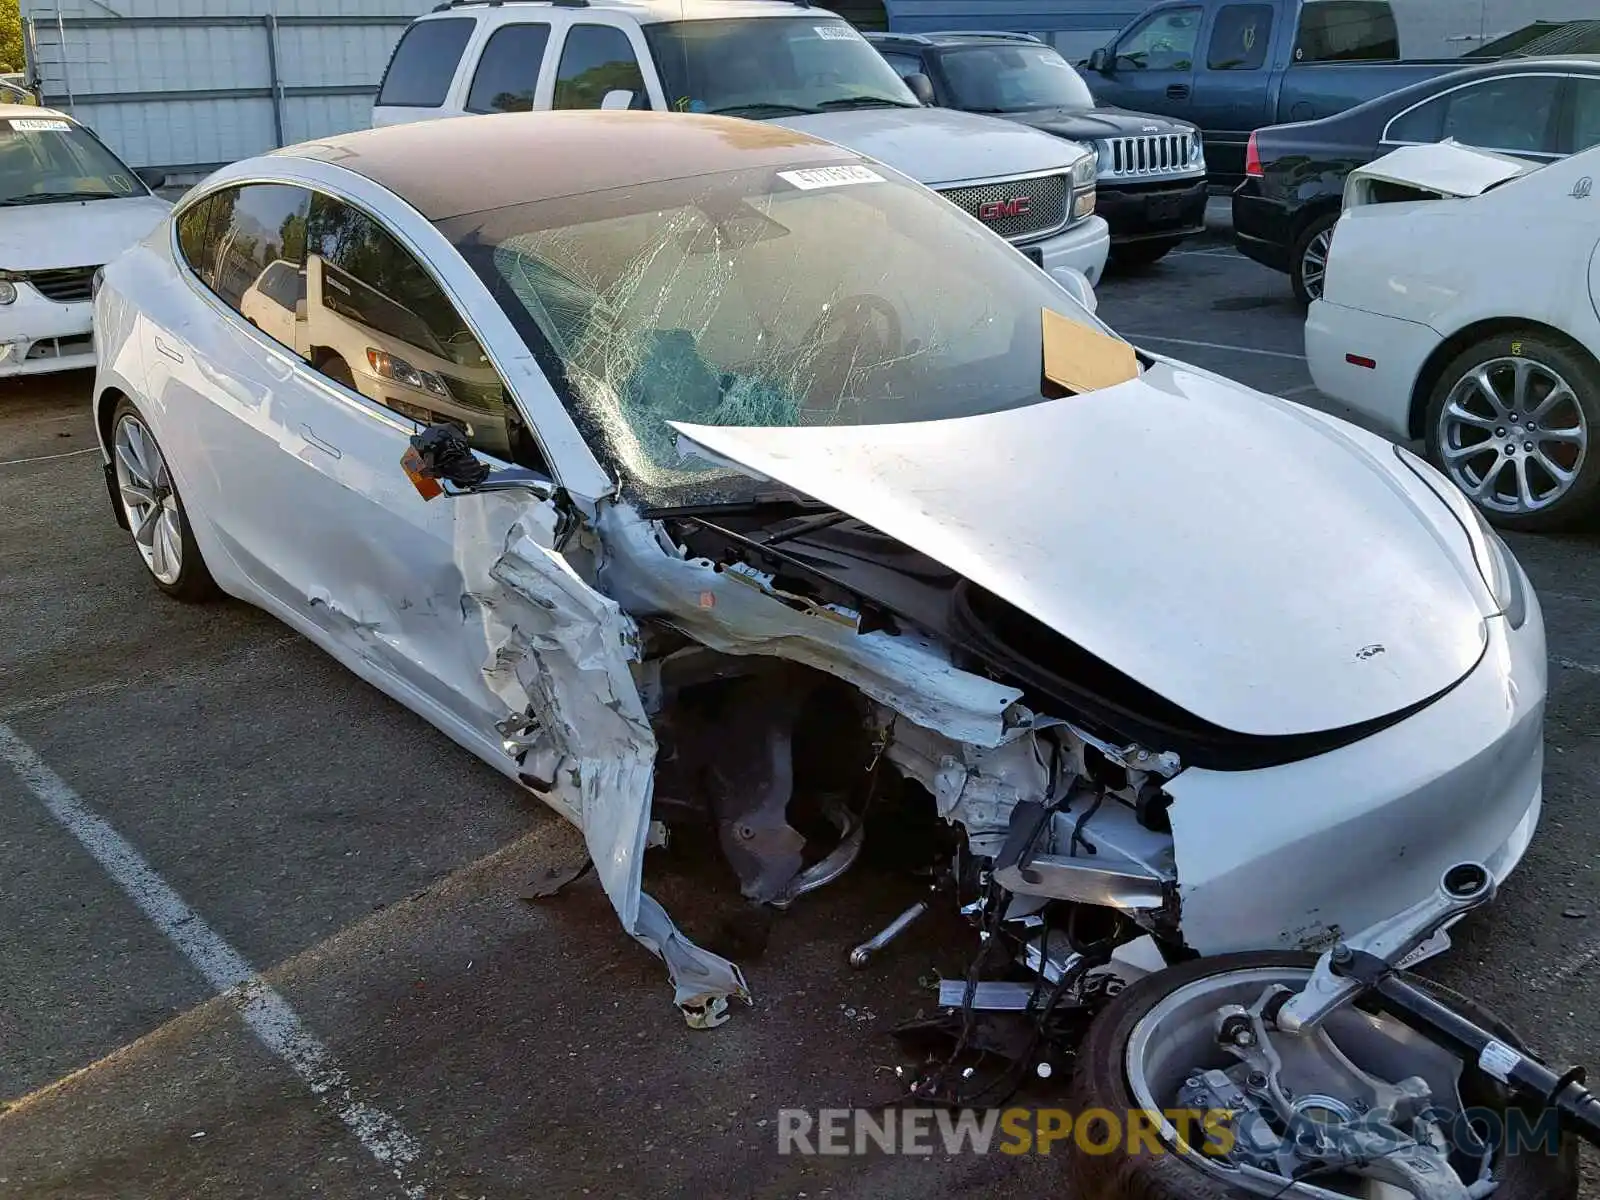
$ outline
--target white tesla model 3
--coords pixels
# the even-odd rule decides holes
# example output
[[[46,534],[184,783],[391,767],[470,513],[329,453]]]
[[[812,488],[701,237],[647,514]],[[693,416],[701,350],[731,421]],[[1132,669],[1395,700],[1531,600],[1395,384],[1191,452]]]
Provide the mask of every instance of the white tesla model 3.
[[[94,401],[113,509],[160,590],[189,601],[221,591],[266,609],[580,825],[624,927],[665,959],[690,1022],[712,1025],[746,985],[736,966],[687,940],[640,887],[644,848],[680,819],[711,823],[747,899],[780,908],[851,865],[871,805],[952,833],[954,874],[1000,890],[1024,942],[1045,907],[1094,908],[1170,954],[1325,945],[1430,893],[1445,866],[1478,859],[1504,877],[1525,850],[1539,817],[1546,668],[1542,615],[1521,568],[1458,491],[1425,462],[1347,424],[1126,344],[1091,315],[1089,303],[955,207],[881,164],[783,127],[674,113],[508,114],[406,125],[301,145],[226,167],[189,193],[155,234],[104,269],[94,303],[101,354]]]

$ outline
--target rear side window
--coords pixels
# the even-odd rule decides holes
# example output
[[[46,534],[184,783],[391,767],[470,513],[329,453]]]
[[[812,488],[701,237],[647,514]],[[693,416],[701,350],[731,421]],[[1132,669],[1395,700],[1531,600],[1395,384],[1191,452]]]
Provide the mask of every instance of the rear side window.
[[[1553,129],[1562,79],[1555,76],[1507,76],[1456,89],[1422,105],[1392,122],[1385,139],[1391,142],[1428,143],[1449,139],[1484,149],[1531,153],[1553,153]]]
[[[598,109],[607,93],[614,90],[628,90],[633,93],[632,108],[641,109],[650,107],[642,74],[632,43],[622,30],[609,26],[579,24],[571,27],[563,45],[553,101],[555,109]]]
[[[536,86],[550,35],[550,26],[543,24],[513,24],[500,27],[492,34],[479,59],[466,107],[475,113],[529,111],[533,108]]]
[[[305,350],[294,337],[295,307],[298,298],[311,194],[305,189],[288,185],[258,184],[218,192],[208,201],[205,219],[210,275],[200,275],[213,292],[255,327],[303,356]]]
[[[1400,59],[1399,35],[1393,11],[1387,0],[1307,0],[1302,9],[1294,56],[1295,62],[1354,61],[1391,61]]]
[[[207,198],[188,208],[176,219],[176,226],[180,255],[191,271],[207,286],[211,286],[218,239],[211,217],[216,207],[216,196]]]
[[[1273,7],[1265,4],[1236,4],[1223,6],[1217,13],[1208,49],[1207,67],[1213,70],[1258,70],[1264,65],[1272,31]]]
[[[376,103],[380,106],[413,107],[438,107],[443,104],[467,43],[475,27],[475,21],[469,17],[418,21],[409,27],[398,44],[384,77]]]
[[[1571,153],[1578,153],[1600,143],[1600,79],[1575,77],[1569,81],[1572,112],[1572,126],[1571,143],[1568,149]]]

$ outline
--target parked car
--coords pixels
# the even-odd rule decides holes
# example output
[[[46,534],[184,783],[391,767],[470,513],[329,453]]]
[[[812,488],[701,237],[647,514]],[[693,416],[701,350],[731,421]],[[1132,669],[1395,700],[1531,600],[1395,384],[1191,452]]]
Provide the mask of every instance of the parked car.
[[[926,106],[849,23],[827,10],[788,0],[588,0],[582,3],[453,3],[415,21],[402,37],[386,71],[373,112],[374,126],[448,116],[509,111],[614,107],[728,115],[766,121],[824,137],[887,163],[934,189],[993,228],[1045,270],[1069,265],[1098,282],[1110,247],[1107,224],[1095,214],[1095,159],[1090,149],[997,119]]]
[[[1600,145],[1549,165],[1446,143],[1402,147],[1351,174],[1321,298],[1311,305],[1306,324],[1306,353],[1318,388],[1372,418],[1393,436],[1425,439],[1429,458],[1495,523],[1511,529],[1543,530],[1568,526],[1594,514],[1600,494],[1600,456],[1592,439],[1600,427],[1600,277],[1594,267],[1600,242]]]
[[[1099,106],[1082,78],[1060,54],[1030,34],[958,32],[917,34],[869,33],[866,37],[903,78],[926,77],[936,103],[943,107],[1002,117],[1097,149],[1097,211],[1109,224],[1113,258],[1127,265],[1152,264],[1193,234],[1203,232],[1207,195],[1206,166],[1201,137],[1192,125],[1160,117]]]
[[[91,322],[91,288],[95,270],[154,228],[170,207],[87,128],[62,112],[35,106],[0,105],[0,378],[90,367],[95,361]]]
[[[335,137],[226,166],[186,195],[169,224],[106,268],[95,308],[104,348],[93,403],[114,511],[158,590],[189,600],[221,590],[265,608],[580,826],[623,925],[665,959],[688,1019],[714,1025],[747,986],[736,966],[688,941],[640,887],[651,821],[710,825],[747,900],[781,907],[846,870],[868,836],[928,847],[930,867],[985,889],[984,913],[1021,909],[1038,919],[991,936],[1090,927],[1176,954],[1325,944],[1432,895],[1445,866],[1475,859],[1501,878],[1516,866],[1539,819],[1545,644],[1539,606],[1517,564],[1442,476],[1361,430],[1128,344],[987,227],[888,166],[802,132],[711,116],[591,111],[420,122]],[[499,381],[485,434],[418,422],[247,322],[241,296],[268,265],[316,254],[425,320],[437,344],[478,347]],[[1249,447],[1249,487],[1216,465]],[[1062,946],[1039,945],[1036,971],[1065,970]]]
[[[1600,142],[1600,58],[1514,59],[1468,68],[1411,86],[1323,120],[1264,128],[1250,136],[1245,179],[1232,194],[1234,241],[1243,254],[1289,276],[1303,305],[1320,295],[1331,239],[1349,172],[1397,146],[1451,140],[1547,163]]]
[[[1233,184],[1243,175],[1249,133],[1264,126],[1320,118],[1464,65],[1462,57],[1419,59],[1403,44],[1393,5],[1387,0],[1168,0],[1153,6],[1086,61],[1087,77],[1099,101],[1189,121],[1203,131],[1212,178]]]

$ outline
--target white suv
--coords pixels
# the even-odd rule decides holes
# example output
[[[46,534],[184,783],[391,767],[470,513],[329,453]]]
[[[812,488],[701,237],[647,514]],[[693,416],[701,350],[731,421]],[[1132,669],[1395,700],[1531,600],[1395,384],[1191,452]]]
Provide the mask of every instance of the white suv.
[[[401,37],[385,73],[373,114],[374,126],[478,113],[603,107],[717,113],[789,125],[869,156],[936,190],[1008,240],[1046,270],[1071,267],[1098,283],[1110,242],[1106,222],[1094,214],[1096,157],[1090,148],[996,118],[924,105],[933,95],[925,77],[903,80],[852,26],[827,10],[776,0],[455,0],[416,20]]]

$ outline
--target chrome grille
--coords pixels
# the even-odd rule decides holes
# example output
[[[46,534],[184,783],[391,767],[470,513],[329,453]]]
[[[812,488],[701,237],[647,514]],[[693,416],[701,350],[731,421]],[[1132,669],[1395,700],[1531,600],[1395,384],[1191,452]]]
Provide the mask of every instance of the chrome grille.
[[[81,267],[28,272],[15,276],[24,279],[49,300],[64,303],[86,301],[92,298],[92,281],[96,266]]]
[[[1108,139],[1107,153],[1102,156],[1102,176],[1121,177],[1157,176],[1188,168],[1193,148],[1193,136],[1189,134],[1163,134]]]
[[[1068,219],[1071,190],[1066,174],[1007,180],[941,190],[940,194],[999,234],[1014,241],[1045,235],[1063,226]],[[1018,211],[1018,201],[1025,202],[1025,207]]]

